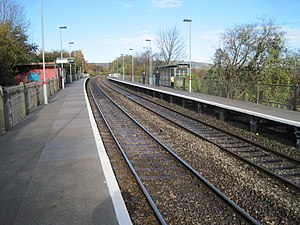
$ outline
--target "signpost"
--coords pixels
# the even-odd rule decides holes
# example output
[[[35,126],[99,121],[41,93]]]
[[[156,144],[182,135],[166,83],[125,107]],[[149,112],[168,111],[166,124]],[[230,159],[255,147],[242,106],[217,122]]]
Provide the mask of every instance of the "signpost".
[[[61,68],[62,66],[63,68],[63,64],[68,63],[74,63],[75,61],[75,59],[73,58],[57,58],[55,61],[56,64],[61,64]],[[61,82],[64,82],[64,78],[62,67],[61,69],[61,74],[63,81]],[[64,90],[64,84],[62,85],[63,87]]]
[[[74,63],[75,59],[74,61],[74,58],[61,58],[63,59],[58,58],[57,60],[56,58],[56,62],[57,64],[70,63]]]

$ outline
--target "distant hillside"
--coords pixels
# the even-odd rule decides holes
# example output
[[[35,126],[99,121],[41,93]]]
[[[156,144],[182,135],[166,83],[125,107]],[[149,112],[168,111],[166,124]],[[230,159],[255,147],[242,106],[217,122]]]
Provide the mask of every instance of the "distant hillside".
[[[103,68],[108,68],[110,65],[110,63],[90,63],[93,64],[96,66],[99,66]]]
[[[192,68],[201,69],[208,69],[213,65],[209,63],[197,62],[192,61]],[[188,64],[190,63],[188,62],[184,62]]]

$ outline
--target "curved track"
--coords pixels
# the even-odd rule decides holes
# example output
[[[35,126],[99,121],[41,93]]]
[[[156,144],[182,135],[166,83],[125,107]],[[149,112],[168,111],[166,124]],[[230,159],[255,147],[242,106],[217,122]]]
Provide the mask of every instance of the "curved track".
[[[256,143],[242,138],[236,135],[196,120],[171,109],[150,101],[127,91],[125,91],[118,86],[114,85],[113,89],[133,101],[162,117],[198,136],[215,145],[227,152],[268,174],[272,177],[299,191],[300,191],[300,160],[273,150],[269,148],[260,145]],[[111,84],[105,83],[108,87],[112,88]]]
[[[118,146],[140,186],[147,198],[161,224],[171,223],[172,224],[223,223],[227,221],[231,224],[260,224],[254,219],[240,207],[228,198],[219,190],[210,183],[188,164],[181,159],[169,148],[123,110],[113,100],[108,97],[94,81],[91,81],[91,92],[93,93],[96,104]],[[181,216],[183,211],[184,217]]]

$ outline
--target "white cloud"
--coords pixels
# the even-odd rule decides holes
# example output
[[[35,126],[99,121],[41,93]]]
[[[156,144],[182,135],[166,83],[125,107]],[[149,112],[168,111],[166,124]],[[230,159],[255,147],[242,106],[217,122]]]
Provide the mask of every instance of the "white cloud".
[[[181,7],[182,5],[182,1],[180,0],[152,0],[152,3],[154,7],[159,8],[174,8]]]
[[[124,36],[117,39],[104,39],[100,41],[97,41],[93,42],[93,44],[104,45],[112,46],[111,45],[117,46],[121,46],[119,50],[128,50],[128,49],[133,47],[137,51],[139,51],[143,49],[143,47],[147,46],[150,44],[144,40],[149,39],[150,39],[152,48],[154,48],[154,43],[153,43],[156,37],[154,35],[148,34],[150,32],[144,31],[140,32],[139,32],[137,36],[132,37],[128,36]]]
[[[144,34],[148,34],[149,32],[149,30],[142,30],[137,33]]]
[[[208,63],[212,63],[212,59],[216,49],[221,46],[220,45],[220,34],[224,32],[223,30],[206,30],[208,31],[203,31],[200,33],[195,33],[195,36],[193,37],[192,44],[192,60],[195,61]]]
[[[287,28],[287,32],[286,37],[289,45],[291,45],[291,47],[296,48],[300,48],[300,29],[298,28]]]
[[[115,42],[111,39],[104,39],[106,40],[98,41],[97,44],[105,44],[105,45],[109,44],[113,44]]]
[[[123,6],[129,8],[133,8],[134,6],[134,4],[132,2],[128,1],[124,3],[124,1],[116,0],[111,0],[112,3]]]
[[[146,34],[147,33],[141,33],[137,36],[133,37],[122,37],[116,41],[116,42],[122,46],[128,46],[128,48],[131,48],[132,46],[136,46],[136,47],[141,49],[145,46],[147,46],[150,44],[145,41],[147,39],[153,40],[152,41],[152,49],[153,47],[153,42],[155,38],[155,36]]]
[[[130,8],[134,7],[135,6],[130,3],[126,3],[125,6],[125,7]]]
[[[212,42],[218,42],[219,38],[220,38],[220,34],[224,32],[223,30],[216,30],[214,31],[206,31],[202,32],[198,35],[197,36],[198,39]]]
[[[196,38],[199,43],[203,48],[208,49],[218,49],[216,48],[220,47],[220,35],[225,31],[221,30],[216,30],[214,31],[206,31],[202,32],[198,35],[196,35]]]

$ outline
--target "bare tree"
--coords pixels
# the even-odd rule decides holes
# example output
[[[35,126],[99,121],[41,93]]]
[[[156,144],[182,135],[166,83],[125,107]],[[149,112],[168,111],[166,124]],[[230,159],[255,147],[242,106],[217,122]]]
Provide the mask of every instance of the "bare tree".
[[[155,42],[160,52],[159,53],[167,65],[168,64],[182,61],[184,59],[185,55],[185,41],[183,41],[182,37],[181,39],[180,32],[177,27],[173,27],[169,29],[161,29],[158,34],[158,38]]]
[[[240,99],[244,98],[254,102],[257,101],[255,86],[258,82],[266,84],[290,84],[291,80],[291,67],[287,54],[288,53],[285,41],[285,33],[280,26],[276,25],[272,19],[263,18],[256,23],[238,25],[226,30],[222,35],[221,39],[223,46],[215,51],[214,64],[210,72],[210,78],[215,80],[222,81],[220,86],[214,90],[224,96],[232,98]],[[284,91],[280,86],[273,85],[271,86],[260,86],[259,93],[269,102],[281,102],[281,104],[288,104],[290,93],[287,87]],[[242,85],[235,85],[238,83]]]
[[[291,51],[289,56],[288,59],[290,63],[290,68],[292,69],[291,74],[293,84],[296,85],[300,86],[300,49],[299,49],[295,51]]]
[[[25,31],[29,26],[29,22],[26,18],[24,12],[23,6],[20,5],[15,2],[15,0],[0,0],[0,23],[5,24],[10,23],[14,29],[14,27],[17,27],[21,28]]]
[[[262,75],[266,68],[277,67],[280,65],[280,61],[282,57],[282,53],[286,50],[285,46],[284,33],[279,26],[276,25],[273,20],[263,18],[260,23],[254,23],[250,24],[238,25],[230,29],[227,29],[221,36],[221,40],[223,43],[223,48],[219,48],[215,53],[214,60],[214,67],[219,80],[238,81],[257,81],[261,79]]]

